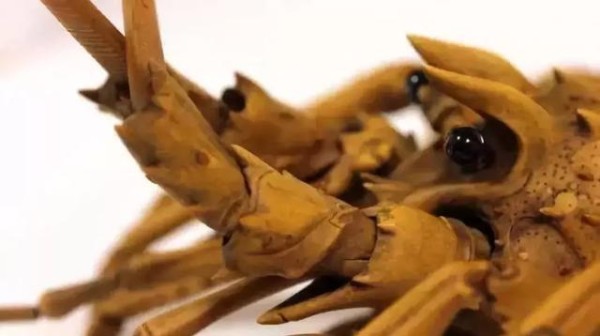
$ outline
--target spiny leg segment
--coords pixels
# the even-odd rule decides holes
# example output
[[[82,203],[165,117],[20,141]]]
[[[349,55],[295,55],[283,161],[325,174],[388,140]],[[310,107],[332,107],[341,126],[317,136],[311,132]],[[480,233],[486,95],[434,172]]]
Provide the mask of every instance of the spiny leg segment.
[[[23,307],[0,309],[0,320],[27,319],[42,317],[58,318],[63,316],[79,306],[86,303],[104,299],[117,291],[122,290],[134,291],[139,290],[153,290],[154,287],[188,277],[210,284],[213,276],[224,267],[220,254],[220,239],[212,238],[197,245],[174,251],[159,253],[148,253],[138,255],[116,271],[109,275],[102,275],[90,281],[50,291],[43,295],[37,306],[27,308]]]

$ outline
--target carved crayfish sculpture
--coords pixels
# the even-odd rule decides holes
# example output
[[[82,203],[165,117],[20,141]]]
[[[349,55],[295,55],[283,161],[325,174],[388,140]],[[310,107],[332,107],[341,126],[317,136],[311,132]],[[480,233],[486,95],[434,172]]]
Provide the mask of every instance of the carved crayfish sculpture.
[[[138,224],[117,245],[98,279],[46,293],[35,307],[10,307],[0,310],[0,319],[11,320],[60,317],[83,303],[95,303],[93,322],[87,335],[117,335],[125,318],[220,285],[227,286],[148,320],[138,328],[137,335],[193,335],[222,316],[249,303],[306,280],[313,280],[306,288],[258,318],[261,324],[274,324],[297,320],[322,312],[353,307],[374,307],[374,315],[368,321],[331,330],[326,334],[387,335],[600,335],[600,112],[600,77],[579,73],[556,71],[538,86],[530,83],[518,70],[497,55],[477,49],[414,36],[408,38],[428,65],[397,64],[376,71],[310,106],[298,110],[275,100],[254,82],[238,73],[236,84],[217,100],[170,68],[163,59],[154,4],[149,0],[124,0],[125,38],[86,0],[43,0],[47,7],[110,74],[102,88],[81,93],[123,120],[117,132],[148,178],[166,191]],[[427,149],[417,151],[413,141],[395,132],[378,113],[400,109],[410,103],[418,103],[442,138]],[[146,251],[148,245],[196,216],[218,234],[186,249],[160,253]]]

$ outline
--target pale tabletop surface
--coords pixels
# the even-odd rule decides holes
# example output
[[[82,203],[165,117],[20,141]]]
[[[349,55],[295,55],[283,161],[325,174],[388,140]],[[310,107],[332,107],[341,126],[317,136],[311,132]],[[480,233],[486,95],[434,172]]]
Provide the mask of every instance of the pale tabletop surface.
[[[45,288],[83,280],[92,276],[107,249],[150,201],[157,189],[145,179],[112,130],[115,120],[96,111],[95,107],[78,96],[75,90],[100,84],[106,76],[100,68],[37,1],[0,0],[0,117],[0,152],[2,157],[0,175],[0,303],[32,303]],[[233,82],[233,71],[240,71],[254,78],[275,96],[289,103],[300,105],[342,83],[356,74],[387,62],[418,58],[404,37],[408,32],[479,46],[500,52],[531,77],[540,76],[554,66],[576,66],[600,70],[600,22],[597,17],[599,10],[594,1],[394,1],[324,1],[308,0],[274,1],[157,0],[166,57],[175,67],[215,94]],[[256,316],[289,295],[289,291],[230,316],[201,333],[208,336],[280,335],[315,331],[349,316],[347,312],[324,314],[301,323],[292,323],[279,327],[259,327],[253,322]],[[0,326],[1,336],[50,336],[81,335],[88,312],[83,308],[64,320]],[[423,136],[427,131],[417,113],[406,113],[394,119],[401,130]],[[198,224],[162,246],[174,246],[189,243],[207,231]],[[122,27],[119,0],[105,0],[96,2],[118,27]]]

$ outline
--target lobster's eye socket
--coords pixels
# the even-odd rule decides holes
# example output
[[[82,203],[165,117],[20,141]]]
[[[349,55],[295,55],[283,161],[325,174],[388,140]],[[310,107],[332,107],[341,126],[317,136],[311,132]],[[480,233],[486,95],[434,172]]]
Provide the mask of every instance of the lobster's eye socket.
[[[229,110],[235,112],[240,112],[244,110],[246,106],[246,99],[243,93],[237,89],[231,88],[227,88],[223,93],[221,97],[222,102],[226,105]]]
[[[420,103],[419,96],[418,98],[419,89],[429,83],[428,79],[426,78],[425,73],[421,70],[417,70],[410,73],[407,78],[406,81],[407,94],[413,103]]]
[[[447,136],[444,145],[447,156],[462,168],[464,173],[473,173],[489,167],[494,162],[494,153],[492,149],[485,139],[481,131],[476,128],[470,127],[458,127],[451,130]]]

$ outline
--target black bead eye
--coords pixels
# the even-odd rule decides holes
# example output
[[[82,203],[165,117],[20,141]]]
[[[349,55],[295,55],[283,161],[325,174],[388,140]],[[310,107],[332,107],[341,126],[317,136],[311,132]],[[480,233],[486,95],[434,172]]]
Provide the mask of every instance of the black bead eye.
[[[447,156],[462,168],[464,173],[473,173],[484,169],[490,166],[494,160],[494,153],[490,146],[486,141],[480,130],[472,127],[458,127],[451,130],[447,136],[444,145]]]
[[[246,99],[243,93],[237,89],[231,88],[227,88],[223,93],[221,97],[222,102],[226,105],[229,110],[235,112],[240,112],[244,110],[246,106]]]
[[[407,78],[406,81],[407,94],[413,103],[420,103],[418,95],[419,89],[423,86],[428,84],[429,82],[422,70],[417,70],[410,73]]]

